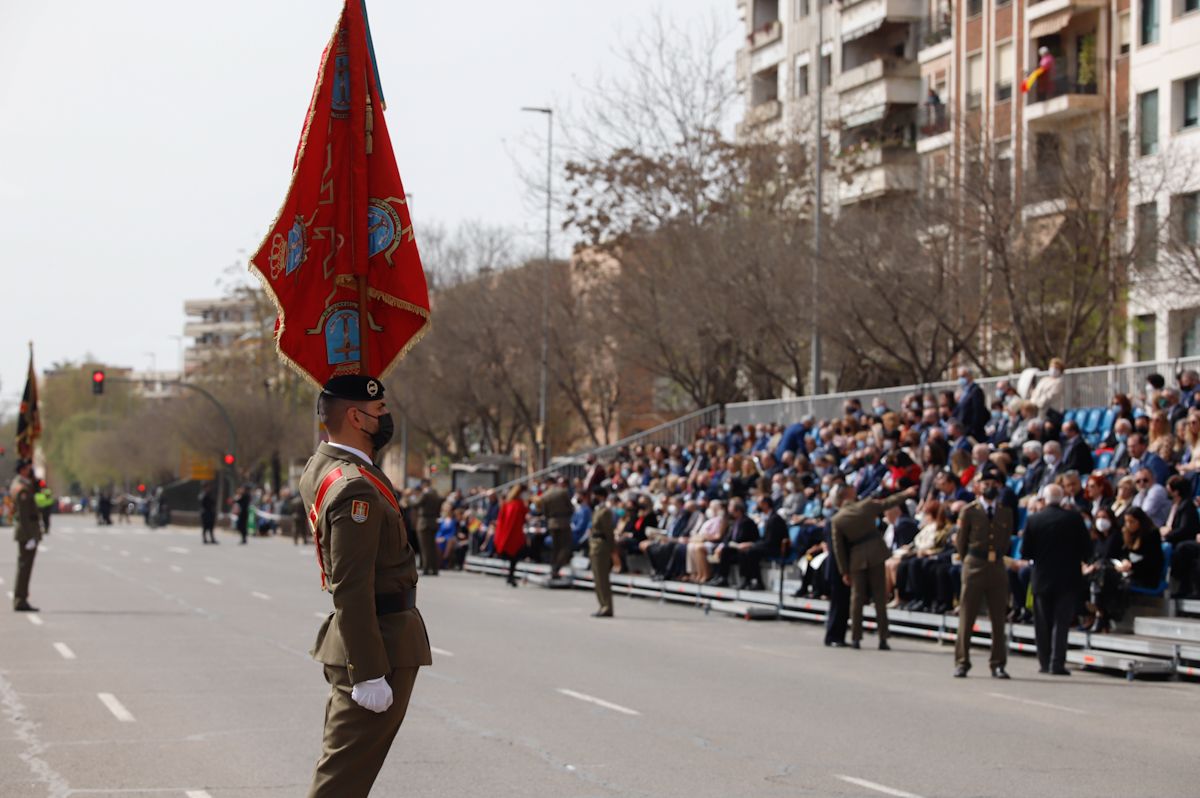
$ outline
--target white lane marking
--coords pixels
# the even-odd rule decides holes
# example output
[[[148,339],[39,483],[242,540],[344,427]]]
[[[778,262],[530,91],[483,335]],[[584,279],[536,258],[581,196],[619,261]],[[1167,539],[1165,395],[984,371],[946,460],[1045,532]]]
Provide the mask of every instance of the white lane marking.
[[[180,573],[183,569],[179,566],[175,565],[170,565],[170,570],[176,573]]]
[[[1021,698],[1001,693],[991,692],[987,694],[992,697],[1008,700],[1032,706],[1057,710],[1075,714],[1084,715],[1088,714],[1086,711],[1074,708],[1056,704],[1029,699]]]
[[[73,660],[77,658],[75,654],[65,643],[56,642],[52,645],[62,657],[67,660]]]
[[[204,577],[205,581],[211,584],[216,585],[221,585],[222,581],[217,578],[209,576]]]
[[[897,798],[921,798],[915,794],[866,780],[845,775],[835,774],[837,778],[848,783]]]
[[[11,600],[12,599],[14,598],[14,594],[13,591],[6,591],[7,598]]]
[[[620,713],[633,716],[639,716],[641,713],[635,710],[625,707],[585,694],[581,693],[565,688],[558,688],[557,692],[566,696],[602,707]]]
[[[261,600],[268,601],[272,598],[267,594],[256,591],[252,591],[250,596],[257,598]]]
[[[26,616],[31,624],[38,626],[42,626],[44,622],[42,619],[35,614],[27,614]]]
[[[211,795],[207,791],[201,790],[190,790],[185,792],[186,798],[211,798]]]
[[[431,652],[440,656],[449,657],[454,657],[455,655],[451,652],[446,650],[431,646]]]
[[[118,721],[125,722],[134,722],[134,717],[119,701],[112,693],[98,693],[97,697],[114,716]]]
[[[173,547],[168,547],[167,551],[179,554],[189,554],[190,550],[184,547],[172,546]]]

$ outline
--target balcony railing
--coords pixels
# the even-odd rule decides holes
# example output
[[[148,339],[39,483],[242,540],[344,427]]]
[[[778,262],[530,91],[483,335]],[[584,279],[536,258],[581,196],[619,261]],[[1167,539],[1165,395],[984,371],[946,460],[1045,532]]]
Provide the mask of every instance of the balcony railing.
[[[948,112],[944,104],[926,104],[920,106],[918,116],[918,134],[920,138],[929,138],[947,132],[950,128]]]
[[[1098,66],[1091,71],[1092,77],[1084,81],[1079,80],[1078,74],[1057,74],[1051,77],[1048,81],[1044,79],[1038,80],[1026,95],[1026,105],[1032,105],[1066,95],[1098,95],[1098,86],[1095,76],[1099,70]]]
[[[747,42],[750,48],[754,49],[765,45],[775,41],[781,38],[782,28],[781,20],[775,19],[764,24],[752,32],[747,37]]]
[[[948,13],[939,18],[927,17],[922,21],[922,37],[921,42],[923,47],[931,47],[950,38],[952,34],[952,20]]]

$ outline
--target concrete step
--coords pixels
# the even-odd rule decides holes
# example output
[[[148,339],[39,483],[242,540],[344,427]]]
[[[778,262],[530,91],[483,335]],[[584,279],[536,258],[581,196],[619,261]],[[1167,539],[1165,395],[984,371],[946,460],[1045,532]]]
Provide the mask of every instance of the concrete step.
[[[1177,601],[1177,612],[1181,615],[1200,616],[1200,599],[1182,599]]]
[[[1200,619],[1140,616],[1134,619],[1134,630],[1137,635],[1168,639],[1192,643],[1200,643]]]
[[[706,612],[710,611],[734,616],[747,620],[776,620],[780,615],[774,610],[759,604],[741,601],[718,601],[710,601],[706,606]]]
[[[1140,675],[1171,675],[1175,673],[1174,663],[1168,660],[1128,653],[1119,653],[1089,649],[1067,651],[1067,661],[1085,668],[1092,668],[1122,671],[1130,681]]]

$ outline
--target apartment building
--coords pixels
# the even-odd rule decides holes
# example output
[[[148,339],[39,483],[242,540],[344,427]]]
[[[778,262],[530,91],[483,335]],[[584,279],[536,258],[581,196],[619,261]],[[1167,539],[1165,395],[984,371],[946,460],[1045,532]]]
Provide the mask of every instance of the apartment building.
[[[264,320],[258,303],[253,297],[227,297],[218,299],[197,299],[185,301],[184,308],[187,319],[184,328],[184,336],[193,340],[184,352],[183,371],[185,375],[191,374],[215,356],[246,340],[257,339],[264,334]]]
[[[1137,360],[1200,356],[1200,287],[1194,267],[1200,247],[1200,0],[1135,0],[1122,18],[1123,42],[1130,59],[1129,114],[1134,121],[1130,163],[1146,178],[1135,182],[1132,198],[1132,234],[1152,242],[1138,249],[1146,261],[1158,261],[1164,279],[1148,279],[1131,290],[1129,356]],[[1180,258],[1192,265],[1182,277],[1170,267]]]
[[[739,137],[797,135],[816,141],[816,96],[822,95],[822,138],[826,143],[826,201],[831,208],[910,194],[918,188],[917,137],[917,110],[922,96],[917,58],[923,13],[921,0],[737,0],[747,40],[737,56],[737,78],[747,109],[738,130]]]

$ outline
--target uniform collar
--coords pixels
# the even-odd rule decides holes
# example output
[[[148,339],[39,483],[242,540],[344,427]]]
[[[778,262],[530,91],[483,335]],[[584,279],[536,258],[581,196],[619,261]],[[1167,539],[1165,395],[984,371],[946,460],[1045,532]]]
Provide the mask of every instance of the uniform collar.
[[[366,464],[373,464],[373,461],[365,453],[358,449],[350,446],[329,441],[325,443],[331,447],[353,455],[359,458]]]

